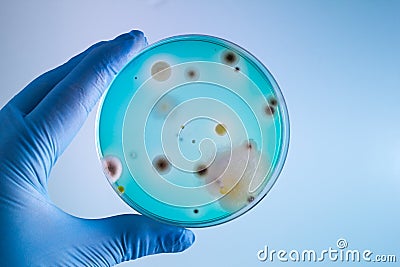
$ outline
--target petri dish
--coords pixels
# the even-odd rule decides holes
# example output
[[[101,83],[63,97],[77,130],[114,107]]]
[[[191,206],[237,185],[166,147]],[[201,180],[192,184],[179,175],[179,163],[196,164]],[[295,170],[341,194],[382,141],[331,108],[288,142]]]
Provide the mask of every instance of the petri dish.
[[[231,42],[217,37],[202,35],[183,35],[168,38],[152,44],[140,52],[119,72],[102,98],[97,117],[96,130],[97,147],[105,175],[117,194],[132,208],[142,214],[166,223],[188,227],[206,227],[220,224],[238,217],[254,207],[268,193],[282,170],[288,149],[289,139],[289,118],[284,98],[274,78],[264,65],[246,50]]]

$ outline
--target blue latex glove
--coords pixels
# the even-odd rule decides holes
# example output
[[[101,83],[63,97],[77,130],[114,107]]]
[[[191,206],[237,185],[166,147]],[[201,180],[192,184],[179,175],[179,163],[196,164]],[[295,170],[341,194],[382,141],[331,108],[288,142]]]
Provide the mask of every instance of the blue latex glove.
[[[78,218],[64,212],[55,206],[48,197],[47,184],[50,172],[55,163],[81,127],[88,115],[115,75],[138,51],[147,45],[146,39],[141,31],[133,31],[122,35],[111,41],[97,43],[81,54],[73,58],[63,65],[42,75],[32,82],[9,102],[0,112],[0,266],[108,266],[147,255],[183,251],[194,242],[194,236],[192,232],[183,228],[165,225],[139,215],[123,215],[102,219],[93,220]]]

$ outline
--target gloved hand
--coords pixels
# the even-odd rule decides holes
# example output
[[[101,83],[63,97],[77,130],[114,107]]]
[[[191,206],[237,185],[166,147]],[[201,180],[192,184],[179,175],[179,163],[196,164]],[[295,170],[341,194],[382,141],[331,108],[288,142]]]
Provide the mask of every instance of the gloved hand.
[[[32,82],[9,102],[0,112],[0,265],[9,267],[22,266],[108,266],[147,255],[183,251],[194,242],[194,234],[186,229],[162,224],[140,215],[123,215],[102,219],[93,220],[78,218],[64,212],[55,206],[49,198],[47,190],[48,177],[53,166],[83,124],[88,114],[101,96],[117,72],[141,49],[147,45],[146,39],[141,31],[133,31],[122,35],[111,41],[97,43],[81,54],[76,56],[63,65],[42,75]]]

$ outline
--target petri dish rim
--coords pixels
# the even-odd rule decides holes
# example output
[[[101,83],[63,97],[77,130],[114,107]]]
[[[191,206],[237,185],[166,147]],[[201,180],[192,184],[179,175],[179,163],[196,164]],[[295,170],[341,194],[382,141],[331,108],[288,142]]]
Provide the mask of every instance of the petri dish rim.
[[[229,222],[243,215],[252,209],[265,198],[276,182],[283,169],[289,149],[290,135],[290,123],[288,111],[285,99],[277,82],[266,66],[251,53],[242,47],[232,42],[222,38],[203,34],[183,34],[169,37],[158,41],[148,46],[137,53],[117,74],[104,93],[100,100],[96,116],[96,124],[95,128],[96,132],[95,139],[97,153],[100,158],[104,157],[101,148],[99,133],[100,117],[104,102],[108,92],[117,78],[119,73],[121,73],[139,56],[161,45],[173,42],[179,42],[187,40],[192,41],[208,42],[236,51],[251,64],[256,69],[258,73],[264,76],[267,81],[271,84],[273,91],[280,105],[278,106],[281,116],[281,129],[280,139],[278,143],[280,148],[276,160],[276,164],[273,168],[273,172],[270,176],[268,182],[255,201],[249,204],[237,211],[226,216],[215,217],[209,220],[183,222],[171,219],[167,219],[152,212],[142,207],[123,194],[119,194],[114,190],[117,195],[124,200],[126,204],[138,212],[164,223],[193,228],[200,228],[214,226]],[[111,186],[113,184],[107,179]]]

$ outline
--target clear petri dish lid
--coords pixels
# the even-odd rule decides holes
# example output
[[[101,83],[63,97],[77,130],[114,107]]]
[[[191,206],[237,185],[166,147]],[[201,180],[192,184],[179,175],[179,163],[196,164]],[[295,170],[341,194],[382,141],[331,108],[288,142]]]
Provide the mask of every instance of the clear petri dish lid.
[[[166,223],[188,227],[205,227],[220,224],[236,218],[252,208],[268,193],[282,170],[288,149],[289,137],[289,122],[287,108],[282,94],[275,80],[265,66],[247,51],[233,43],[216,37],[201,35],[184,35],[167,38],[151,45],[136,55],[118,74],[103,97],[99,108],[96,127],[98,153],[102,163],[105,175],[117,194],[131,207],[142,214]]]

